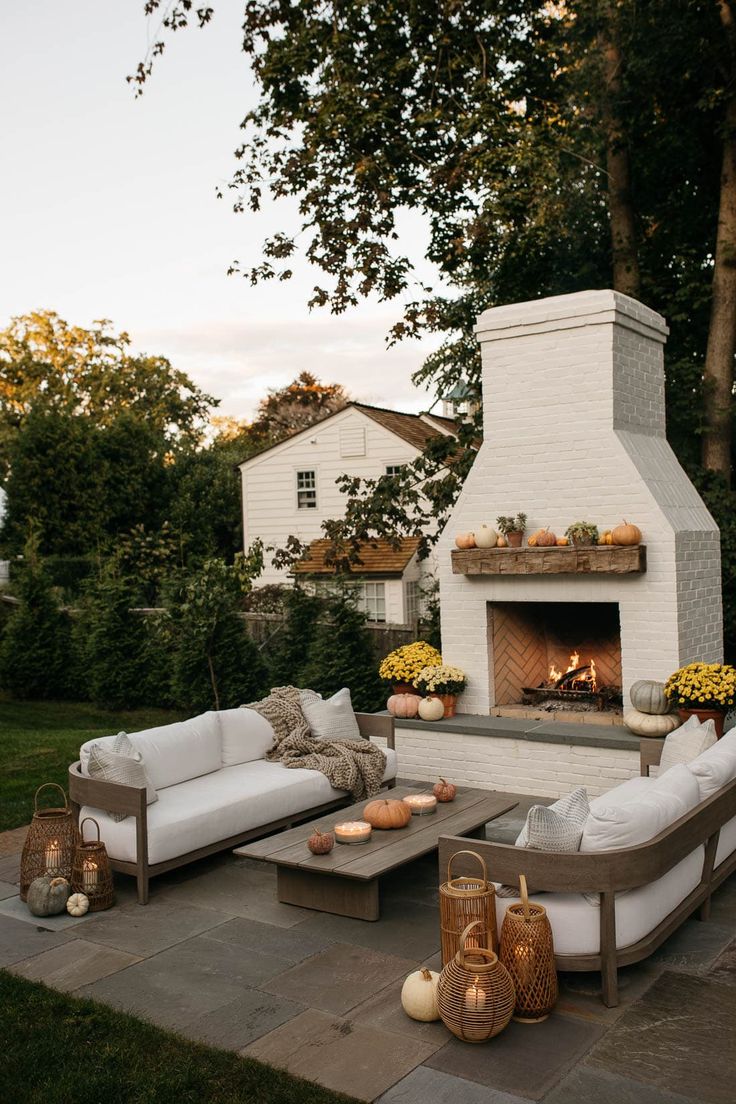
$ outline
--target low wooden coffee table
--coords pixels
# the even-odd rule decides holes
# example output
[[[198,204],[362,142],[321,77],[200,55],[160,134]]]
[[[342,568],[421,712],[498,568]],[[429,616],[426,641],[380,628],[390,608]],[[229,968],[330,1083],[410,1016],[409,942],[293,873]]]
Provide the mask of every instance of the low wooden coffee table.
[[[394,830],[374,830],[370,841],[363,845],[347,845],[336,843],[330,855],[314,856],[309,852],[306,841],[316,826],[325,831],[331,831],[336,823],[361,819],[366,800],[295,828],[237,848],[235,854],[274,863],[277,868],[277,895],[280,902],[374,922],[380,918],[379,883],[380,876],[437,849],[440,835],[472,835],[482,830],[485,823],[513,809],[518,803],[492,791],[460,787],[452,803],[439,803],[436,814],[412,817],[406,828]],[[387,792],[388,799],[399,799],[412,793],[428,792],[428,786],[402,786]]]

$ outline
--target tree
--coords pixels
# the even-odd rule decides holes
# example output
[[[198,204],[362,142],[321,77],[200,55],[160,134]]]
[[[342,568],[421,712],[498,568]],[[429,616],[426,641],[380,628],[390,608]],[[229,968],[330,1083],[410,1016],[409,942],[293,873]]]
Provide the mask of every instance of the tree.
[[[165,357],[131,354],[128,333],[115,333],[108,319],[93,323],[90,329],[70,325],[52,311],[44,310],[13,318],[9,326],[0,332],[0,475],[7,471],[9,447],[15,432],[32,410],[42,404],[54,412],[89,415],[98,427],[109,427],[125,412],[160,433],[168,447],[201,437],[208,412],[217,401],[197,388],[185,374],[175,369]]]
[[[354,710],[372,712],[384,707],[385,691],[377,673],[376,653],[365,625],[365,614],[357,609],[347,593],[323,601],[319,620],[306,660],[299,668],[298,685],[314,689],[328,697],[347,685],[350,689]]]
[[[312,425],[326,416],[343,408],[349,400],[344,388],[339,384],[323,384],[309,371],[302,371],[292,383],[280,389],[270,389],[266,397],[259,402],[256,418],[246,431],[248,441],[260,447],[273,444],[290,435]]]
[[[133,611],[138,601],[136,581],[117,573],[113,565],[109,565],[90,588],[75,633],[85,673],[85,690],[93,702],[110,710],[131,709],[147,703],[145,691],[148,671],[145,652],[148,641],[148,632],[144,617]],[[152,704],[163,705],[167,703],[158,701]]]

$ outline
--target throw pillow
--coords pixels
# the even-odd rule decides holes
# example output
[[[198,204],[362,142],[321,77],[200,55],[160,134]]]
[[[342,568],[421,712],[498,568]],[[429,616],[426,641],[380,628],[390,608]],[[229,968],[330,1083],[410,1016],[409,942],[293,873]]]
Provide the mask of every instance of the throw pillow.
[[[90,747],[88,769],[90,778],[98,778],[111,782],[138,787],[146,786],[146,801],[148,805],[158,801],[158,795],[150,783],[139,753],[135,750],[126,733],[120,732],[110,746],[105,746],[97,742]],[[124,820],[129,814],[117,811],[108,811],[108,815],[116,822]]]
[[[583,829],[590,810],[587,792],[584,787],[579,787],[550,806],[535,805],[530,808],[525,824],[516,840],[516,846],[525,847],[548,851],[575,851],[579,850]]]
[[[352,706],[350,690],[344,687],[326,701],[316,696],[313,690],[300,690],[300,704],[302,711],[314,737],[331,741],[342,740],[361,740],[361,735]]]
[[[660,760],[659,771],[660,776],[677,764],[688,764],[703,752],[716,743],[717,739],[713,720],[709,720],[702,724],[696,716],[691,716],[686,723],[668,735],[665,739]]]

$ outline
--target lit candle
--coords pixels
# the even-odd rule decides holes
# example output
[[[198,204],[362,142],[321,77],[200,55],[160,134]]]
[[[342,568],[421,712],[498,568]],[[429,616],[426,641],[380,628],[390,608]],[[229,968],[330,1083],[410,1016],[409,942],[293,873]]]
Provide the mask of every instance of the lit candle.
[[[529,944],[525,943],[519,943],[513,947],[513,969],[517,977],[520,984],[525,987],[531,984],[534,977],[535,955],[533,947]]]
[[[98,881],[98,867],[97,863],[90,859],[85,859],[82,866],[83,876],[83,888],[85,893],[96,890]]]
[[[371,837],[371,825],[364,821],[352,821],[335,825],[334,831],[337,842],[345,844],[358,844],[367,843]]]
[[[484,1010],[486,1002],[486,995],[483,989],[479,987],[476,979],[473,985],[466,990],[465,1005],[466,1010],[472,1012],[479,1012]]]
[[[61,875],[62,851],[61,846],[58,840],[54,839],[49,842],[45,850],[45,860],[47,873],[53,875]]]
[[[424,815],[436,812],[437,804],[437,798],[431,794],[412,794],[402,799],[410,808],[413,815]]]

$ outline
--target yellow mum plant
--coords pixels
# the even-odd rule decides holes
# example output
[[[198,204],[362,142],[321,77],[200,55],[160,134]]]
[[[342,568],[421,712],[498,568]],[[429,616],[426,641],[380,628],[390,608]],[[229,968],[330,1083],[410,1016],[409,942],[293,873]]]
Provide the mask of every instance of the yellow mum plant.
[[[670,676],[665,685],[665,693],[672,703],[681,708],[695,710],[719,710],[725,712],[731,708],[736,700],[736,669],[731,665],[692,663],[677,670]]]
[[[388,654],[381,663],[379,669],[379,674],[381,678],[393,683],[404,682],[411,683],[423,668],[432,665],[441,664],[442,660],[441,654],[431,645],[425,641],[417,641],[402,646]]]
[[[413,684],[423,694],[460,694],[465,688],[467,684],[467,677],[461,668],[444,664],[426,666],[414,680]]]

